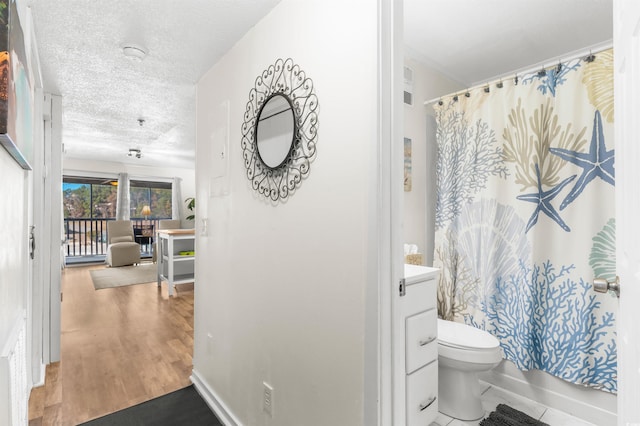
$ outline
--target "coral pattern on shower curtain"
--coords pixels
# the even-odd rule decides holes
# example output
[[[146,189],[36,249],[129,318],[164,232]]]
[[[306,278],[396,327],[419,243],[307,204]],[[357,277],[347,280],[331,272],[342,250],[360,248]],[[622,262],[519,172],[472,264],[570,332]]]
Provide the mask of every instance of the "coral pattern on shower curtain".
[[[441,268],[438,296],[439,315],[446,319],[463,322],[488,331],[500,340],[505,357],[522,370],[539,369],[570,382],[613,392],[617,391],[617,361],[615,323],[617,301],[614,295],[593,292],[593,277],[615,278],[615,227],[614,192],[615,180],[613,126],[613,52],[609,50],[597,54],[594,62],[577,59],[546,70],[512,78],[490,86],[477,88],[436,105],[438,155],[437,162],[437,203],[434,266]]]

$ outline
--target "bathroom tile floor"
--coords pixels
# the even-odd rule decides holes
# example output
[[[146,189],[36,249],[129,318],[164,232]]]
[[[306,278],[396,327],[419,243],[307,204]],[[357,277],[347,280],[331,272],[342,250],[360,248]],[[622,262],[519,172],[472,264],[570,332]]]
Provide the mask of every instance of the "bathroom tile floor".
[[[552,408],[549,408],[539,403],[517,395],[497,387],[491,386],[485,383],[481,383],[484,390],[481,397],[483,407],[485,411],[485,417],[495,410],[498,404],[504,403],[537,419],[552,426],[596,426],[594,424]],[[429,426],[478,426],[481,420],[467,422],[454,419],[439,412],[437,419]]]

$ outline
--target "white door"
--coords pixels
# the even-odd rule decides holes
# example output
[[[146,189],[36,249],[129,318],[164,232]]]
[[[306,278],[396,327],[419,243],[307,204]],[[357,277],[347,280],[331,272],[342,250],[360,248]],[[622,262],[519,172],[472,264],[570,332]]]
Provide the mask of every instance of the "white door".
[[[618,425],[640,425],[640,321],[635,313],[640,305],[640,189],[637,184],[640,180],[640,139],[640,64],[640,3],[636,0],[614,0],[614,57],[616,166],[616,241],[617,271],[621,285],[621,293],[618,317]]]

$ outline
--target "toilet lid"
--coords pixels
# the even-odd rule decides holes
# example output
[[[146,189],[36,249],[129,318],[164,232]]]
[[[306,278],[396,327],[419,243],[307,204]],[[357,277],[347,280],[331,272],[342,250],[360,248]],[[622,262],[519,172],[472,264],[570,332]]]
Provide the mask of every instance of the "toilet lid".
[[[438,319],[438,338],[439,344],[443,344],[449,346],[463,348],[486,349],[492,349],[498,347],[500,343],[497,338],[485,331],[477,328],[460,323]]]

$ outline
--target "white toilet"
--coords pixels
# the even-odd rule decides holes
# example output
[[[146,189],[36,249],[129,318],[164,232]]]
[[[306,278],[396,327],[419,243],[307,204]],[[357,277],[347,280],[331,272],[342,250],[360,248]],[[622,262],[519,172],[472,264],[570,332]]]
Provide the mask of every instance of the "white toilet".
[[[499,364],[502,359],[502,353],[498,339],[485,331],[460,323],[438,319],[438,373],[439,411],[451,417],[462,420],[477,420],[485,415],[480,400],[480,387],[476,373],[490,370]]]

